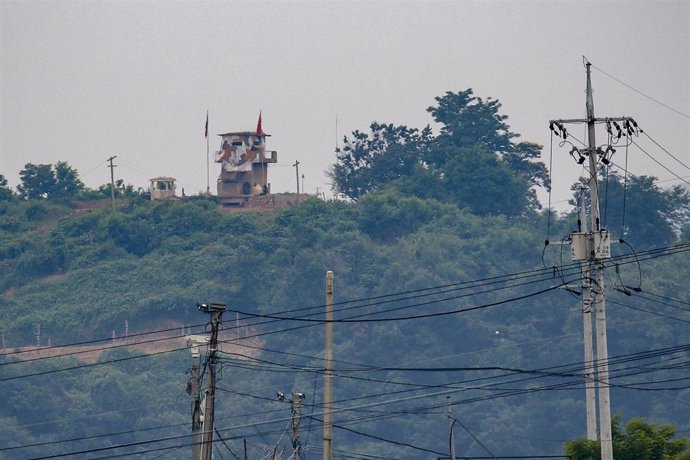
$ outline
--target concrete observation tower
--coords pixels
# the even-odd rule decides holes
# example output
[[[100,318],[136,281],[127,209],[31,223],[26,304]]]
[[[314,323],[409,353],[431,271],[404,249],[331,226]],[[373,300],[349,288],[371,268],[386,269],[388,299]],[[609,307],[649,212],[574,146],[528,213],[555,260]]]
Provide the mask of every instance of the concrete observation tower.
[[[251,201],[252,196],[265,195],[270,194],[270,185],[267,179],[268,163],[277,163],[277,152],[266,150],[266,138],[271,136],[263,132],[260,119],[256,131],[243,131],[220,134],[221,140],[220,150],[216,152],[215,162],[221,164],[221,170],[217,180],[217,195],[222,206],[243,206]]]

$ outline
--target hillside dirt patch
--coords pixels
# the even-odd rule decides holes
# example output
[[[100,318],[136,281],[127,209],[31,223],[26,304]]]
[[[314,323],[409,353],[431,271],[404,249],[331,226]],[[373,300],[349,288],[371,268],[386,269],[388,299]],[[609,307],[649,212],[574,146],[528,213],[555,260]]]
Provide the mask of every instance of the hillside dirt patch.
[[[87,363],[95,363],[103,353],[110,350],[124,348],[131,350],[136,350],[148,355],[160,354],[188,348],[188,338],[178,333],[167,332],[137,335],[125,338],[117,338],[93,344],[83,345],[43,347],[19,347],[14,353],[8,350],[7,354],[22,361],[29,361],[64,356],[74,357]],[[258,356],[262,343],[256,340],[239,337],[234,331],[220,331],[219,336],[219,351],[234,354],[241,359],[250,359]],[[201,345],[200,350],[203,356],[206,347]],[[198,336],[205,334],[194,334]]]

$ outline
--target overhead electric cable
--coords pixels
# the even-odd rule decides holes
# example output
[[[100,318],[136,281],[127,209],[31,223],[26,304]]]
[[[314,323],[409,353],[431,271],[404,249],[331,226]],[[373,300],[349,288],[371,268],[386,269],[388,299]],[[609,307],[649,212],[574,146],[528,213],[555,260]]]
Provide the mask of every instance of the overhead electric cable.
[[[673,302],[681,304],[690,307],[690,302],[672,298],[665,296],[653,293],[646,289],[636,294],[645,299],[666,305],[686,311],[690,311],[690,309],[685,309],[681,307],[676,307],[668,303],[661,302],[657,300],[650,299],[641,294],[646,294],[658,298],[663,299],[669,302]]]
[[[677,245],[654,249],[639,253],[639,260],[632,259],[632,256],[623,256],[611,259],[612,263],[616,263],[619,265],[626,263],[642,261],[670,255],[683,252],[690,250],[690,244],[680,244]],[[38,375],[42,375],[69,370],[106,364],[123,360],[134,359],[160,354],[184,350],[181,348],[168,351],[132,357],[122,358],[118,360],[112,360],[96,363],[70,367],[66,368],[16,376],[0,379],[0,382],[10,380]],[[475,309],[516,300],[514,298],[477,307],[472,307]],[[243,338],[246,339],[257,336],[277,333],[274,331],[256,335]],[[282,332],[302,328],[301,327],[281,330],[277,332]],[[455,312],[441,312],[433,315],[451,314]],[[350,320],[354,322],[370,322],[367,320]],[[535,293],[527,294],[527,297],[541,293],[539,292]],[[386,319],[374,319],[374,321],[386,321]],[[574,268],[578,265],[573,264]],[[342,322],[350,322],[346,320]]]
[[[666,166],[660,162],[633,140],[632,139],[632,143],[637,147],[648,157],[664,169],[671,174],[677,179],[683,182],[688,185],[690,185],[690,183],[684,179],[671,169]]]
[[[621,266],[630,263],[638,263],[641,261],[649,260],[685,252],[690,251],[690,244],[685,243],[676,245],[653,249],[641,252],[636,255],[629,254],[621,256],[613,257],[603,264],[607,268],[611,268],[617,264]],[[307,328],[321,323],[315,322],[316,323],[285,328],[276,331],[260,332],[247,336],[242,339],[248,339],[261,337],[278,333],[290,332]],[[577,263],[568,264],[563,266],[574,273],[578,273],[580,269]],[[257,322],[248,326],[256,326],[278,322],[283,320],[274,319]],[[541,269],[541,271],[547,270],[551,272],[552,268]]]
[[[591,64],[592,67],[610,78],[631,90],[652,101],[686,118],[690,119],[690,115],[686,114],[648,95],[628,84],[610,74],[599,68]]]
[[[689,166],[680,160],[666,149],[662,146],[650,136],[649,135],[646,131],[642,131],[643,134],[658,147],[687,169],[690,169],[690,166]]]
[[[36,447],[40,447],[70,442],[75,442],[96,439],[106,437],[110,438],[121,435],[145,432],[170,428],[177,428],[183,426],[188,426],[187,422],[182,423],[130,430],[85,436],[51,441],[47,441],[29,444],[5,447],[0,447],[0,452]],[[140,406],[137,410],[141,410]]]
[[[375,322],[402,321],[406,320],[427,318],[451,315],[458,313],[462,313],[490,307],[529,298],[549,292],[559,288],[563,285],[557,285],[519,296],[509,298],[472,307],[457,309],[446,311],[398,317],[380,318],[372,318],[354,319],[350,318],[332,320],[335,323],[352,323]],[[283,317],[275,315],[256,314],[234,310],[248,317],[267,318],[272,319],[294,321],[323,323],[326,320],[297,317]]]
[[[555,389],[578,383],[581,379],[577,381],[560,384],[550,385],[546,387],[522,389],[517,391],[507,391],[501,394],[488,397],[470,398],[459,402],[464,403],[474,402],[519,394],[532,393],[536,391],[544,391],[548,389]],[[436,396],[440,394],[446,394],[449,392],[438,392],[428,395],[420,395],[404,398],[398,398],[394,400],[368,404],[333,410],[339,412],[365,407],[373,407],[391,403],[424,398]],[[662,354],[683,349],[687,350],[690,346],[689,344],[663,349],[653,350],[622,356],[629,360],[636,355],[638,360],[642,356],[646,357],[653,356],[661,356]],[[90,450],[76,453],[85,453],[130,446],[128,445],[121,445],[119,446],[112,446],[107,448],[91,449]],[[169,437],[135,443],[134,445],[138,445],[178,438],[179,437]],[[72,453],[48,457],[38,457],[41,458],[56,458],[76,454]],[[424,406],[427,408],[437,408],[445,405],[446,404],[436,405]],[[242,426],[223,429],[220,431],[225,431],[239,428]],[[167,446],[163,449],[170,449],[174,447]],[[461,391],[455,388],[452,392]],[[274,421],[261,423],[269,423]]]
[[[657,316],[685,323],[690,324],[690,320],[687,320],[657,312],[640,307],[636,307],[631,305],[625,304],[611,300],[610,301],[611,303],[631,309],[648,313]]]
[[[185,348],[181,348],[133,356],[102,361],[94,363],[90,363],[51,370],[29,373],[7,377],[0,378],[0,382],[13,380],[61,372],[85,368],[94,367],[102,365],[131,360],[145,358],[153,356],[160,355],[186,350],[186,346]]]
[[[0,367],[12,364],[21,364],[55,358],[61,358],[74,356],[84,354],[89,354],[121,348],[136,348],[137,345],[142,345],[173,340],[185,337],[186,333],[182,335],[176,335],[152,339],[133,342],[128,342],[95,348],[89,348],[82,350],[77,350],[65,353],[54,355],[41,356],[25,359],[19,359],[15,361],[0,362]],[[45,352],[46,348],[41,347],[30,350],[36,352]]]
[[[581,373],[584,368],[583,363],[576,363],[533,370],[520,369],[508,374],[471,379],[449,384],[433,385],[428,385],[423,389],[452,388],[459,391],[496,388],[495,390],[504,391],[496,386],[511,383],[523,382],[545,377],[574,377],[578,379],[564,384],[557,384],[552,386],[527,389],[512,389],[501,397],[546,390],[564,388],[580,385],[581,379]],[[637,367],[620,369],[614,367],[614,365],[653,357],[657,357],[683,350],[690,350],[690,344],[679,346],[624,355],[611,359],[609,363],[612,367],[612,377],[616,378],[621,371],[626,371],[621,376],[638,375],[655,371],[660,369],[641,369]],[[516,374],[514,373],[523,373],[527,374],[534,373],[539,375],[531,377],[493,383],[479,387],[451,387],[456,384],[482,380],[495,379]],[[336,402],[349,402],[359,399],[368,399],[372,397],[389,396],[417,390],[418,389],[391,391],[376,395],[367,395],[357,398],[350,398],[346,400]],[[482,397],[483,401],[488,397]]]
[[[617,256],[610,259],[611,263],[605,265],[610,268],[614,264],[623,265],[627,263],[636,263],[642,260],[652,259],[690,250],[690,244],[681,244],[677,245],[653,249],[637,254],[641,256],[647,255],[647,257],[638,259],[632,255]],[[314,309],[321,309],[319,312],[302,316],[300,318],[305,318],[322,314],[325,307],[323,304],[315,307],[308,307],[286,311],[283,310],[267,316],[277,316],[292,312]],[[276,333],[288,332],[302,329],[310,326],[297,326],[275,331],[259,333],[243,337],[243,339],[255,338]],[[575,263],[569,264],[562,264],[562,270],[570,270],[574,273],[579,273],[580,269],[579,264]],[[248,327],[263,325],[281,321],[283,319],[271,319],[243,326]],[[537,273],[552,273],[552,267],[530,271]],[[357,300],[340,302],[338,304],[357,302]],[[250,314],[251,318],[257,315]],[[488,278],[493,279],[498,277]]]
[[[71,343],[62,345],[56,345],[44,347],[40,347],[40,350],[51,350],[72,347],[77,347],[106,342],[110,342],[114,339],[111,337],[106,338],[96,339],[87,341]],[[179,327],[148,331],[128,334],[127,338],[139,337],[147,335],[159,334],[174,331],[179,331],[181,327]],[[38,348],[32,348],[32,349],[13,351],[2,353],[0,353],[0,357],[7,356],[11,356],[19,354],[35,352]],[[198,324],[196,325],[188,326],[190,329],[202,327],[206,324]],[[68,353],[60,356],[68,356],[74,353]],[[119,339],[125,339],[123,337]]]
[[[333,423],[333,427],[359,435],[404,447],[410,448],[424,452],[431,453],[439,455],[446,455],[446,453],[432,450],[418,446],[408,443],[395,441],[374,435],[369,434],[345,427],[341,425]],[[323,423],[323,420],[313,417],[317,422]]]

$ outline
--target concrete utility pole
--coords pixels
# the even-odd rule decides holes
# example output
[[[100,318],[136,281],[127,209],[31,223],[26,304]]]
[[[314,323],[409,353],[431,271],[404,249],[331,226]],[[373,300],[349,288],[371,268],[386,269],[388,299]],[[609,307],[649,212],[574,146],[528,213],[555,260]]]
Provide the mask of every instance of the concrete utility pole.
[[[293,165],[296,169],[296,179],[297,193],[299,196],[300,192],[299,171],[299,165],[300,163],[297,159]]]
[[[586,384],[589,389],[595,382],[592,371],[596,374],[599,416],[599,432],[602,460],[613,460],[612,444],[607,338],[604,289],[604,261],[611,258],[609,232],[602,228],[598,186],[598,163],[609,164],[611,155],[615,152],[611,144],[614,134],[611,125],[615,126],[619,139],[625,130],[630,136],[637,128],[637,124],[631,117],[621,117],[596,119],[594,113],[593,93],[591,83],[591,63],[584,58],[586,70],[586,119],[562,119],[550,121],[551,130],[567,142],[568,134],[563,125],[569,123],[586,124],[588,137],[587,148],[581,150],[573,146],[569,154],[581,165],[587,161],[588,176],[587,181],[590,198],[591,230],[587,229],[583,202],[580,212],[580,228],[572,234],[571,249],[572,260],[582,261],[583,317],[585,340],[585,374]],[[596,431],[593,413],[593,394],[587,392],[587,429],[588,437],[593,437]],[[605,149],[596,146],[595,126],[598,123],[605,123],[609,134],[608,144]],[[596,360],[591,355],[592,327],[591,313],[593,306],[595,314],[596,348]],[[623,131],[617,122],[623,122]]]
[[[590,275],[591,265],[588,260],[584,260],[581,266],[582,274],[582,302],[583,324],[584,366],[586,401],[587,439],[592,440],[597,440],[595,384],[593,361],[592,310],[591,284]],[[578,233],[588,234],[585,204],[585,189],[582,187],[579,202]]]
[[[300,430],[301,416],[301,402],[305,397],[304,393],[298,392],[293,392],[290,400],[291,406],[291,423],[292,433],[291,437],[292,443],[292,453],[290,457],[294,460],[302,457],[301,450]],[[277,394],[279,401],[284,401],[284,393],[279,391]]]
[[[107,161],[109,162],[109,166],[111,174],[111,209],[114,210],[115,206],[115,194],[114,169],[117,165],[113,165],[113,160],[118,156],[111,156]]]
[[[194,335],[187,337],[187,345],[191,350],[192,357],[191,364],[190,378],[187,389],[192,399],[191,409],[192,421],[193,447],[193,460],[199,460],[201,455],[202,435],[201,405],[200,388],[200,353],[199,346],[208,343],[207,337]]]
[[[333,280],[333,271],[328,271],[326,275],[326,312],[325,335],[325,361],[324,384],[324,411],[323,446],[323,460],[332,460],[332,383],[333,361],[333,289],[334,285]]]
[[[216,367],[216,358],[218,342],[218,333],[221,315],[226,309],[226,305],[217,303],[204,304],[198,303],[198,309],[211,315],[211,335],[209,340],[208,355],[205,372],[206,372],[206,383],[203,426],[202,433],[202,440],[200,460],[212,460],[212,454],[214,425],[215,389]]]
[[[453,429],[456,421],[452,414],[451,407],[451,396],[446,396],[447,404],[447,413],[449,428],[449,444],[450,442],[449,450],[450,460],[456,460],[456,456],[455,437]]]
[[[301,402],[304,398],[304,393],[297,393],[293,392],[291,400],[291,419],[292,435],[293,459],[298,459],[301,455],[301,443],[299,430],[301,419]]]

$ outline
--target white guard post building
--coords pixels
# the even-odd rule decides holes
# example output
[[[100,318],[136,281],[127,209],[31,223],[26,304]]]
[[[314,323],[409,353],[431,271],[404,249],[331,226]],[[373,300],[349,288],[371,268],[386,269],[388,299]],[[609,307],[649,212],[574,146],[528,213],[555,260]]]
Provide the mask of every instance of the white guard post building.
[[[162,200],[174,198],[176,197],[175,193],[176,185],[175,183],[176,179],[172,177],[155,177],[150,179],[150,188],[151,200]]]

